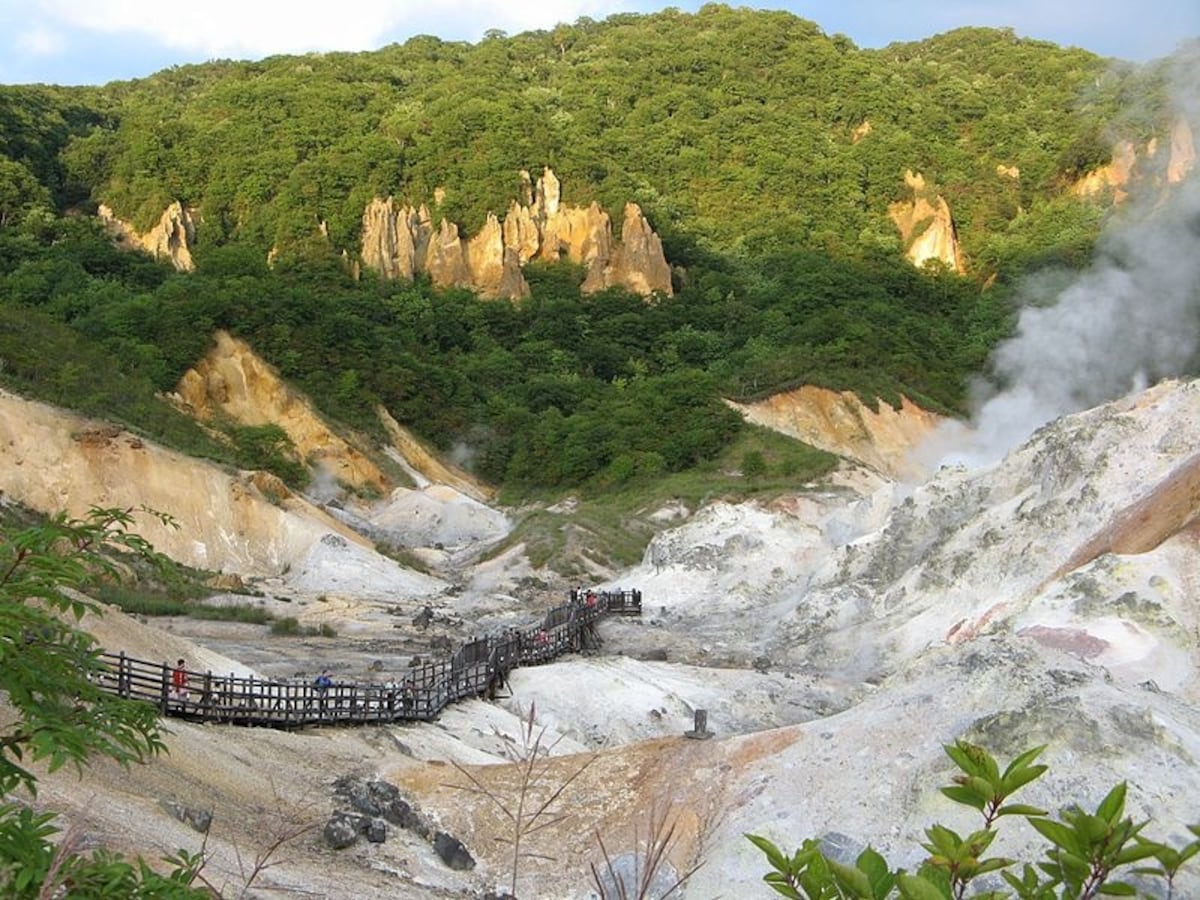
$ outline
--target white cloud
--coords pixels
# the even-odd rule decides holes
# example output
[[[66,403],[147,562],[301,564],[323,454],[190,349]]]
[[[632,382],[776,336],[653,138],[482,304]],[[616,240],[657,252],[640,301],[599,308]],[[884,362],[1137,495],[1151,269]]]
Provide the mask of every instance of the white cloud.
[[[259,57],[279,53],[339,50],[365,50],[421,32],[456,39],[476,39],[488,28],[498,28],[514,33],[534,28],[544,28],[585,15],[604,17],[621,4],[596,0],[548,0],[535,4],[513,0],[500,4],[478,0],[447,0],[432,7],[394,0],[341,0],[337,2],[302,0],[211,0],[194,4],[147,4],[141,0],[40,0],[41,11],[61,23],[104,34],[137,33],[177,50],[209,56]]]
[[[56,56],[64,51],[66,46],[66,41],[59,32],[40,26],[33,27],[23,30],[17,35],[16,48],[18,52],[31,56],[44,57]]]
[[[43,8],[61,21],[87,30],[110,34],[135,32],[182,51],[200,51],[213,56],[240,55],[259,56],[282,52],[300,52],[317,49],[356,49],[370,46],[404,14],[398,3],[383,0],[357,0],[335,3],[283,2],[279,0],[215,0],[194,4],[146,4],[137,0],[91,0],[86,4],[65,0],[47,0]]]

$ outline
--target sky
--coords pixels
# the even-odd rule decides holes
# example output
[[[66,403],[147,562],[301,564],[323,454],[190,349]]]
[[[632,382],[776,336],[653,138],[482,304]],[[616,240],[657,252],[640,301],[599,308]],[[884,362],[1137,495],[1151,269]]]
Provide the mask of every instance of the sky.
[[[447,0],[419,3],[414,0],[208,0],[194,3],[148,3],[143,0],[0,0],[0,83],[97,84],[146,76],[170,66],[219,59],[258,59],[275,54],[373,50],[419,34],[476,42],[491,28],[513,34],[588,17],[599,21],[617,13],[650,13],[669,5],[689,13],[703,5],[699,0],[671,3],[667,0]],[[1045,40],[1136,63],[1169,55],[1182,40],[1200,37],[1200,0],[903,0],[771,0],[739,5],[786,10],[818,24],[826,34],[845,34],[859,47],[878,48],[894,41],[917,40],[968,24],[1011,28],[1022,37]]]

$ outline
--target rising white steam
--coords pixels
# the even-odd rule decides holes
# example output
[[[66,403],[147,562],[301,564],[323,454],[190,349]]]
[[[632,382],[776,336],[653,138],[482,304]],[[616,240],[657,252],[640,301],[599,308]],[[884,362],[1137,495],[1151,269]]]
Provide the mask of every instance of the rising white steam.
[[[1187,179],[1155,194],[1153,205],[1123,208],[1117,222],[1099,242],[1094,264],[1064,287],[1047,290],[1047,278],[1025,285],[1026,305],[1020,314],[1017,334],[999,347],[993,358],[995,381],[977,387],[972,430],[960,428],[937,435],[921,456],[947,463],[982,465],[993,463],[1044,424],[1058,417],[1116,399],[1166,377],[1194,373],[1200,354],[1200,174],[1194,168]],[[1184,120],[1200,121],[1194,108],[1200,95],[1200,68],[1193,53],[1189,65],[1178,67],[1185,83],[1177,95]]]

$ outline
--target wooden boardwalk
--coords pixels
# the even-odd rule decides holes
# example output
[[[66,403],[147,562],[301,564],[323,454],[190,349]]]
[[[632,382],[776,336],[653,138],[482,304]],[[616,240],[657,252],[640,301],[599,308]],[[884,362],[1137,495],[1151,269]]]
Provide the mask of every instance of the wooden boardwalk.
[[[540,664],[599,643],[595,625],[605,615],[640,616],[643,598],[639,590],[573,593],[569,603],[551,610],[541,623],[522,629],[512,629],[465,643],[451,657],[408,668],[387,682],[336,682],[321,688],[312,680],[273,680],[227,676],[187,670],[178,676],[170,663],[139,660],[122,653],[103,653],[102,687],[125,698],[144,700],[155,704],[162,715],[199,721],[292,729],[312,725],[351,725],[433,720],[448,704],[470,697],[493,696],[513,668]],[[187,683],[183,691],[175,686],[180,679]]]

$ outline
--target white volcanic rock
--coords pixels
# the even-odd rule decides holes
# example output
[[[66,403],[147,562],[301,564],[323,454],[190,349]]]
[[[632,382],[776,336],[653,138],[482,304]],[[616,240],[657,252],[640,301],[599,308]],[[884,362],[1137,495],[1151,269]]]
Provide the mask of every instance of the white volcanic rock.
[[[642,563],[602,586],[612,588],[638,586],[645,594],[645,616],[671,632],[659,640],[672,645],[672,659],[705,660],[708,665],[734,661],[743,666],[765,652],[779,622],[789,614],[798,595],[836,547],[860,535],[880,519],[895,488],[865,474],[857,487],[813,492],[773,501],[770,505],[717,503],[704,507],[680,527],[660,532],[650,543]],[[737,621],[737,629],[730,631],[730,621]]]
[[[1154,819],[1150,835],[1181,840],[1200,796],[1200,713],[1197,708],[1199,492],[1194,474],[1200,415],[1200,383],[1159,385],[1142,395],[1054,422],[990,471],[947,470],[910,494],[890,492],[895,508],[879,528],[835,547],[828,535],[837,512],[814,501],[805,512],[717,504],[654,540],[646,563],[612,581],[645,589],[646,621],[602,625],[610,647],[629,645],[641,631],[673,655],[699,639],[786,663],[794,675],[791,710],[778,699],[764,703],[726,670],[612,660],[561,663],[513,674],[516,702],[533,699],[552,727],[595,746],[650,737],[602,753],[576,784],[575,798],[615,853],[623,852],[652,805],[674,809],[684,834],[671,862],[679,872],[702,853],[705,861],[683,896],[756,896],[766,863],[741,834],[756,831],[792,848],[806,837],[836,834],[844,847],[876,846],[898,865],[916,864],[924,827],[939,820],[958,830],[973,827],[973,814],[949,803],[936,790],[954,774],[940,747],[962,736],[983,743],[1003,759],[1041,743],[1052,772],[1027,790],[1026,801],[1054,809],[1075,801],[1094,806],[1113,783],[1128,780],[1130,814]],[[717,724],[734,707],[765,725],[793,714],[802,724],[745,735],[695,742],[678,736],[697,707],[711,708]],[[538,897],[584,897],[583,862],[572,878],[562,865],[529,868],[528,881]],[[480,847],[496,827],[477,807],[452,811],[432,789],[425,799]],[[997,850],[1028,855],[1042,844],[1031,828],[1009,821]],[[848,518],[863,528],[877,524],[882,491]],[[584,859],[596,853],[563,830],[546,838]],[[1200,878],[1191,872],[1183,893],[1200,891]]]
[[[516,670],[511,677],[512,698],[504,705],[518,714],[534,703],[539,721],[579,742],[582,748],[609,748],[647,739],[678,736],[693,728],[695,711],[705,710],[708,730],[725,737],[814,719],[828,711],[831,691],[802,676],[749,669],[723,669],[607,656],[598,658],[572,658],[558,664]]]
[[[792,848],[808,837],[830,836],[847,852],[871,843],[898,866],[917,862],[924,828],[937,820],[962,833],[979,820],[937,793],[954,773],[941,745],[962,737],[982,743],[1003,759],[1042,743],[1051,772],[1018,798],[1055,810],[1072,801],[1094,806],[1116,781],[1129,783],[1128,811],[1136,819],[1151,817],[1150,836],[1180,839],[1195,818],[1200,790],[1200,687],[1197,680],[1200,566],[1200,382],[1161,384],[1135,397],[1053,422],[990,470],[944,469],[927,484],[909,490],[853,471],[839,475],[846,488],[812,491],[773,503],[711,504],[691,514],[671,507],[680,524],[654,538],[643,561],[607,584],[643,589],[646,610],[640,621],[605,620],[598,629],[606,652],[640,658],[576,657],[514,672],[503,708],[474,700],[422,725],[275,736],[253,730],[179,725],[169,758],[118,776],[90,772],[83,789],[58,777],[46,785],[48,802],[94,818],[97,804],[78,799],[91,791],[116,792],[126,809],[150,807],[156,792],[209,793],[230,822],[240,796],[261,804],[269,778],[282,796],[314,798],[328,814],[328,783],[346,771],[386,776],[438,824],[465,842],[480,864],[470,875],[449,872],[408,838],[334,856],[310,841],[271,871],[272,884],[337,896],[434,896],[507,885],[511,848],[497,840],[510,834],[494,800],[464,790],[464,778],[443,760],[464,764],[499,797],[514,798],[518,770],[504,764],[531,702],[555,752],[546,762],[545,783],[557,784],[587,766],[562,794],[567,819],[536,834],[527,847],[557,858],[523,862],[517,893],[542,900],[589,897],[589,863],[601,861],[595,833],[616,856],[631,852],[651,810],[669,811],[679,827],[667,863],[678,873],[703,859],[683,898],[767,896],[764,858],[742,836],[752,831]],[[372,557],[329,540],[293,568],[297,586],[397,595],[437,587],[373,566]],[[500,602],[490,595],[520,569],[516,549],[467,573],[453,610],[465,619]],[[1006,820],[996,851],[1023,855],[1042,841],[1021,822]],[[683,738],[698,708],[708,709],[712,740]],[[1200,896],[1200,878],[1192,871],[1176,887],[1176,896]],[[230,756],[219,773],[203,763]]]
[[[401,566],[390,559],[332,533],[313,544],[308,553],[294,565],[284,580],[291,589],[314,594],[330,594],[377,600],[396,601],[435,594],[445,588],[445,582]]]
[[[494,542],[510,532],[511,524],[505,514],[446,485],[429,485],[419,490],[396,489],[386,503],[372,507],[365,518],[374,528],[395,542],[407,547],[432,547],[437,546],[452,551]]]
[[[883,528],[843,549],[815,578],[813,588],[799,601],[782,634],[782,642],[797,645],[814,636],[836,656],[845,657],[849,647],[878,646],[890,669],[931,645],[969,639],[1020,614],[1025,629],[1039,624],[1031,608],[1054,585],[1107,553],[1140,555],[1183,530],[1200,512],[1200,468],[1191,450],[1200,438],[1200,383],[1165,383],[1136,397],[1065,418],[1043,429],[991,470],[975,475],[961,469],[944,469],[897,507]],[[1163,592],[1186,593],[1186,578],[1164,569],[1155,588],[1147,587],[1139,600],[1159,608]],[[841,624],[832,631],[825,625],[835,611]],[[1045,626],[1055,627],[1059,620],[1051,615]],[[806,646],[802,656],[811,658],[813,647]],[[1091,615],[1104,615],[1093,603]]]

